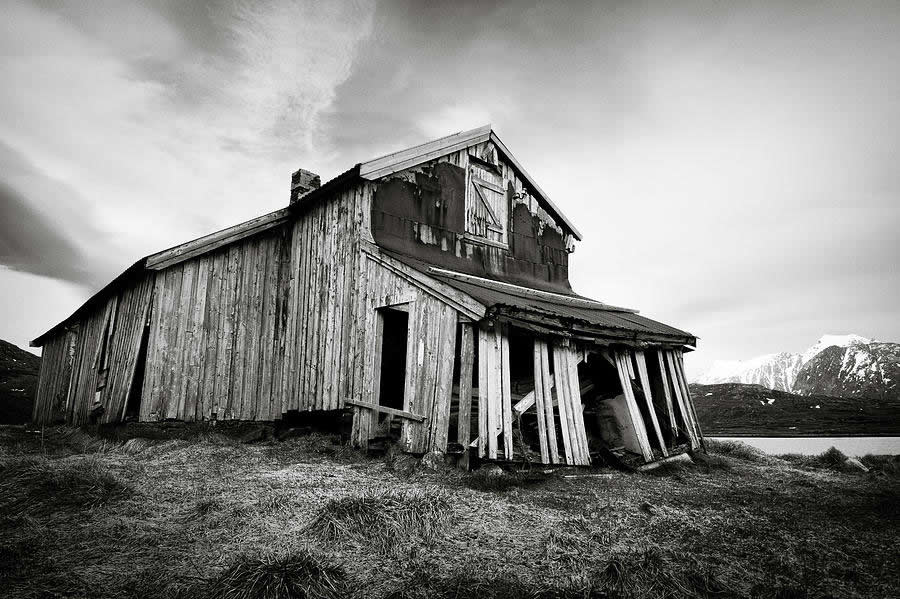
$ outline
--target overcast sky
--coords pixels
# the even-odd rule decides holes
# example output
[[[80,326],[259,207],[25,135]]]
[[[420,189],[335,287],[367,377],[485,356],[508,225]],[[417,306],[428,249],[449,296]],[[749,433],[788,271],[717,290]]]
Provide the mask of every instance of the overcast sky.
[[[86,297],[141,256],[286,205],[291,171],[302,166],[327,178],[378,154],[490,122],[527,169],[585,235],[572,258],[571,279],[576,292],[628,307],[699,335],[699,350],[686,360],[694,374],[716,359],[739,359],[770,352],[803,350],[824,333],[848,333],[900,342],[900,2],[615,3],[556,6],[548,3],[386,2],[339,5],[331,2],[167,1],[13,2],[5,1],[0,34],[0,337],[22,346],[73,311]]]

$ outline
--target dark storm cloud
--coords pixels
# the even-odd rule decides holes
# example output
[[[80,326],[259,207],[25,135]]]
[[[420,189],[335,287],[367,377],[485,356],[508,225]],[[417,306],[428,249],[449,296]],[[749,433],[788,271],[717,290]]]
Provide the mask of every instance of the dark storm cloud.
[[[96,281],[90,273],[91,268],[75,243],[44,215],[34,210],[31,203],[14,189],[0,180],[0,264],[15,270],[90,285]]]
[[[14,270],[68,281],[90,288],[98,287],[113,270],[109,261],[95,257],[98,252],[111,251],[107,235],[98,231],[88,221],[85,214],[73,209],[78,195],[75,190],[40,171],[18,152],[0,141],[0,264]],[[26,196],[17,186],[25,184],[31,193],[42,194],[40,198]],[[89,242],[92,251],[83,250]]]

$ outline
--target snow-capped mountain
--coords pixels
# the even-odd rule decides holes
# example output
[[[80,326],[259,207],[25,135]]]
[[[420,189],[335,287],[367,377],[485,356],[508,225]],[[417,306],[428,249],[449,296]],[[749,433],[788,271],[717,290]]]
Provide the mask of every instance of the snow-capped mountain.
[[[844,347],[838,346],[827,347],[806,363],[798,374],[794,384],[794,392],[805,395],[818,394],[845,397],[887,398],[900,397],[900,343],[854,343]]]
[[[811,347],[799,354],[794,354],[785,352],[765,355],[747,360],[715,361],[709,370],[697,377],[694,382],[701,384],[739,383],[761,385],[768,388],[793,393],[796,379],[804,366],[825,350],[832,347],[843,348],[870,344],[872,340],[853,334],[847,335],[824,335]]]

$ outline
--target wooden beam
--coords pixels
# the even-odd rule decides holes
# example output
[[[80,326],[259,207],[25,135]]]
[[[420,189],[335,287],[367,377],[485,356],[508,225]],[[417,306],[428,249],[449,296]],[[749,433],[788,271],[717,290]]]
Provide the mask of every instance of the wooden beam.
[[[667,364],[668,364],[676,400],[681,414],[684,426],[690,441],[691,448],[695,450],[700,447],[696,432],[692,424],[692,418],[685,403],[681,386],[678,380],[678,372],[673,355],[674,351],[668,350],[665,351]]]
[[[146,267],[155,270],[161,270],[186,260],[211,251],[260,232],[267,230],[287,221],[288,215],[288,208],[283,208],[275,211],[168,249],[146,257]]]
[[[581,398],[580,382],[577,367],[579,362],[578,353],[574,347],[570,346],[565,354],[568,362],[568,380],[571,388],[570,393],[571,411],[574,417],[574,425],[575,439],[579,447],[580,458],[579,465],[590,465],[590,454],[583,414],[584,407]]]
[[[552,392],[553,383],[549,371],[549,365],[548,346],[544,340],[536,341],[536,349],[540,354],[540,383],[543,389],[544,404],[548,446],[552,463],[561,463],[558,447]]]
[[[488,345],[488,334],[486,330],[478,327],[478,356],[477,360],[478,364],[478,416],[479,430],[478,455],[483,459],[486,455],[486,440],[488,436],[488,429],[489,425],[488,421],[490,408],[488,404],[488,367],[487,363]]]
[[[463,455],[458,462],[461,468],[468,469],[469,457],[468,447],[470,439],[472,396],[472,381],[474,354],[473,326],[468,324],[461,324],[460,360],[459,402],[457,436],[458,442],[465,448]]]
[[[678,436],[678,429],[677,420],[675,416],[667,372],[663,354],[665,350],[659,349],[656,352],[658,359],[662,385],[663,390],[668,413],[670,421],[670,426],[675,436]]]
[[[560,421],[566,464],[573,465],[577,463],[578,450],[573,439],[573,419],[570,413],[570,403],[568,397],[570,390],[567,380],[567,373],[562,362],[562,352],[560,344],[554,343],[553,349],[554,379],[557,402],[560,415]]]
[[[417,422],[425,422],[425,416],[406,411],[379,405],[368,404],[364,402],[353,399],[344,399],[345,404],[351,405],[366,409]]]
[[[497,334],[499,339],[501,351],[501,404],[502,422],[504,445],[504,453],[507,460],[512,460],[514,455],[513,448],[513,436],[510,369],[508,328],[505,324],[497,327]]]
[[[477,321],[484,317],[487,308],[466,294],[381,252],[376,245],[369,242],[361,241],[360,248],[366,254],[367,258],[401,277],[409,283],[433,297],[454,308],[470,319]]]
[[[545,401],[541,376],[541,360],[538,342],[537,338],[534,343],[533,354],[534,379],[535,385],[534,390],[519,402],[514,409],[518,409],[529,396],[533,396],[536,409],[538,428],[540,450],[542,463],[550,464],[550,457],[547,439],[547,424],[545,407],[544,403]],[[550,426],[554,425],[551,419]],[[519,413],[525,412],[523,408]]]
[[[634,397],[627,365],[628,357],[627,352],[616,352],[617,370],[634,430],[644,459],[649,462],[653,460],[653,454],[649,444],[645,425]]]
[[[682,352],[679,350],[672,350],[675,355],[675,360],[679,375],[679,380],[682,386],[684,395],[685,402],[691,415],[693,423],[699,443],[705,451],[706,448],[701,427],[695,411],[689,388],[684,370]]]
[[[644,395],[645,402],[647,406],[658,442],[664,457],[668,457],[668,453],[658,420],[652,396],[644,352],[640,350],[634,352],[641,385]]]
[[[536,402],[536,394],[534,390],[530,391],[524,397],[515,404],[512,409],[518,416],[524,413],[533,406]]]

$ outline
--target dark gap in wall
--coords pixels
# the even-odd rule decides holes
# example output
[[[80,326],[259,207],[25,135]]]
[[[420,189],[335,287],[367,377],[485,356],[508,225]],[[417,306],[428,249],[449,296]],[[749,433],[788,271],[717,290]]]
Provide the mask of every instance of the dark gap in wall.
[[[142,392],[146,369],[146,364],[149,340],[150,326],[149,322],[145,324],[142,331],[140,344],[138,354],[136,360],[135,372],[131,382],[126,403],[125,415],[124,420],[137,420],[139,417],[142,398]]]
[[[407,312],[396,310],[384,309],[382,313],[383,321],[382,346],[380,372],[380,384],[379,405],[402,410],[404,406],[404,402],[407,341],[409,326],[409,316]]]

